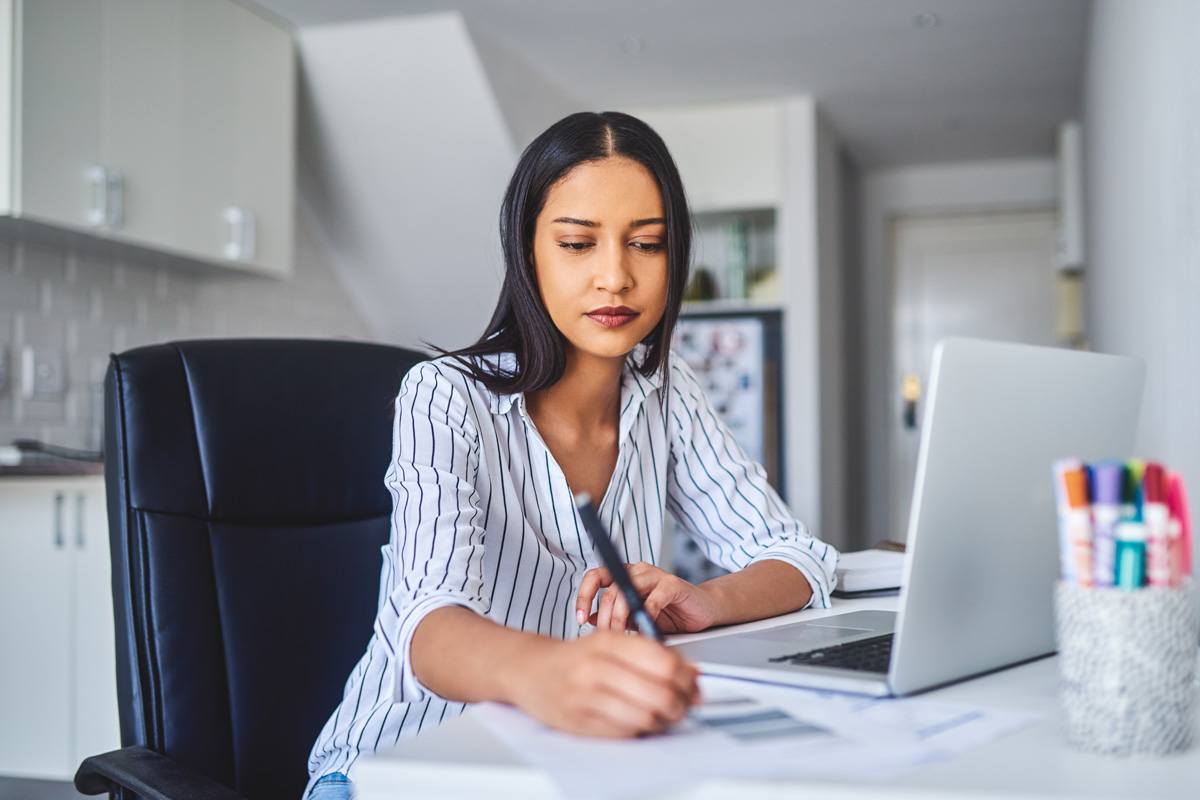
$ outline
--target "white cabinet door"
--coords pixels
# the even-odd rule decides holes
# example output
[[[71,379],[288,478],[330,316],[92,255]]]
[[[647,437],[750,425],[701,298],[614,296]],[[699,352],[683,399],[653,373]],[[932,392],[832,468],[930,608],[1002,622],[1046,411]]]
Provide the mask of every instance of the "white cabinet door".
[[[70,706],[69,678],[71,661],[71,563],[68,491],[49,482],[7,478],[0,486],[0,646],[0,707],[4,719],[0,729],[0,774],[59,779],[67,778],[72,772],[69,732]]]
[[[233,162],[233,186],[227,204],[244,208],[253,213],[255,252],[248,260],[272,273],[286,275],[292,273],[295,140],[295,72],[293,42],[287,32],[265,21],[247,9],[231,5],[234,18],[237,83],[234,89],[237,138]]]
[[[75,767],[86,757],[120,748],[120,737],[116,687],[114,627],[106,501],[103,483],[96,481],[70,492],[71,515],[70,544],[73,552],[74,594],[73,710],[72,763]]]
[[[227,2],[185,3],[183,10],[184,27],[180,53],[182,83],[186,91],[180,134],[186,158],[181,164],[180,209],[178,244],[183,250],[213,261],[224,261],[223,246],[227,236],[221,210],[228,204],[234,180],[235,140],[243,133],[237,129],[234,99],[237,85],[234,6]]]
[[[100,165],[104,6],[100,3],[74,0],[37,0],[16,4],[14,40],[20,43],[14,95],[15,144],[11,151],[18,155],[13,176],[15,212],[43,221],[77,228],[89,228],[88,212],[99,199],[93,197],[87,175],[90,168]]]
[[[110,234],[123,240],[169,249],[174,246],[180,218],[181,166],[188,154],[183,151],[181,132],[182,109],[185,101],[179,55],[182,38],[182,0],[104,0],[103,35],[104,39],[103,102],[101,109],[102,158],[106,165],[123,174],[123,222]]]
[[[295,87],[293,46],[290,35],[239,5],[224,2],[185,5],[184,16],[186,22],[182,53],[183,77],[190,101],[184,107],[183,141],[188,157],[183,165],[184,211],[180,218],[179,241],[184,248],[208,258],[277,274],[290,274],[292,257]],[[240,221],[232,221],[226,213],[241,214]]]

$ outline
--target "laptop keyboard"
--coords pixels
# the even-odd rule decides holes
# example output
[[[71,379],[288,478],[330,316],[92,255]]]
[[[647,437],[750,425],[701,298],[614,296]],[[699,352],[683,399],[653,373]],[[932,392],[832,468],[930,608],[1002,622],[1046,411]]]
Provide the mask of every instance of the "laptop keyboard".
[[[787,662],[799,665],[817,665],[868,672],[888,673],[892,644],[894,635],[889,633],[883,635],[818,649],[773,657],[768,660],[774,663]]]

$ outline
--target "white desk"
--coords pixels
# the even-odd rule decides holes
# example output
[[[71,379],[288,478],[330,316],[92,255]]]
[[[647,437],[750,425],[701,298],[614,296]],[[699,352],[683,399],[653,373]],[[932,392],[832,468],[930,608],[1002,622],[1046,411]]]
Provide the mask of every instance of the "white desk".
[[[892,798],[985,796],[989,797],[1186,798],[1200,798],[1200,744],[1183,754],[1165,758],[1107,758],[1076,752],[1065,745],[1059,731],[1056,658],[1050,657],[931,692],[923,696],[949,702],[1041,712],[1045,718],[1018,733],[973,750],[957,758],[911,769],[889,785],[845,781],[713,782],[681,788],[669,797],[703,799],[718,798],[759,799],[810,797],[832,800],[873,797]],[[354,773],[361,800],[392,800],[396,798],[560,798],[558,790],[546,774],[525,764],[468,712],[425,734],[361,760]],[[716,632],[675,637],[671,641],[709,637],[730,631],[757,629],[857,609],[895,609],[895,597],[837,602],[833,610],[800,612]]]

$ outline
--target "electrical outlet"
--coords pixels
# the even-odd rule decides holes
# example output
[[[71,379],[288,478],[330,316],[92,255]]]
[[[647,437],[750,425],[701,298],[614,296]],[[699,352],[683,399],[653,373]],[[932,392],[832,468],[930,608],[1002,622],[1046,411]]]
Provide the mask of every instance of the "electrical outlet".
[[[33,354],[33,381],[32,390],[33,396],[42,399],[59,399],[65,396],[66,388],[66,354],[60,350],[46,350],[34,349]]]

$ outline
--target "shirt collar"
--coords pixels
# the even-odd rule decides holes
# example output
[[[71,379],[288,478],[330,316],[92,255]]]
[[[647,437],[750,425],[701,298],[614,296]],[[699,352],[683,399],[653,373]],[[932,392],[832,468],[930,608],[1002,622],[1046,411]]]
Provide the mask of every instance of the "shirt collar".
[[[635,367],[643,361],[648,347],[640,342],[626,357],[622,371],[620,428],[623,434],[645,398],[661,387],[661,368],[648,376],[641,374]],[[497,393],[485,388],[491,412],[498,415],[507,414],[515,402],[524,415],[524,392]],[[516,369],[516,353],[506,351],[486,358],[492,367],[507,374]]]

